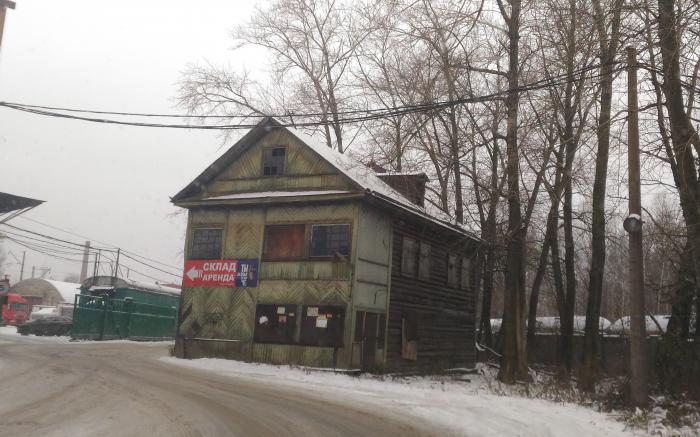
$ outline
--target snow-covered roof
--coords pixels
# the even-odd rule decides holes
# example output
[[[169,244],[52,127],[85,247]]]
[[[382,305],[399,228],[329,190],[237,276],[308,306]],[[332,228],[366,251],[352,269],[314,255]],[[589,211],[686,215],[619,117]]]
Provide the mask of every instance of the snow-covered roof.
[[[97,276],[88,278],[81,284],[81,288],[92,290],[102,290],[116,288],[130,288],[151,291],[157,293],[176,295],[180,295],[181,290],[176,288],[154,283],[142,282],[127,278],[119,278],[108,276]]]
[[[560,329],[560,318],[557,316],[541,316],[536,318],[536,327],[537,331],[551,331]],[[574,316],[574,331],[585,331],[585,326],[586,316]],[[599,329],[604,331],[609,329],[612,324],[609,320],[603,317],[599,317]],[[490,323],[493,331],[495,331],[500,329],[502,323],[502,319],[491,319]]]
[[[427,180],[427,175],[423,172],[395,172],[387,171],[385,172],[380,172],[376,173],[378,177],[385,176],[422,176],[426,178]]]
[[[61,297],[64,302],[73,303],[75,295],[80,293],[80,284],[60,281],[50,280],[44,280],[53,286],[59,293]]]
[[[352,157],[347,153],[341,153],[334,149],[328,147],[326,143],[298,129],[292,128],[281,128],[287,130],[308,146],[315,152],[343,173],[354,182],[371,194],[385,201],[400,207],[407,211],[447,227],[453,230],[458,230],[465,233],[471,233],[468,229],[458,224],[449,214],[430,204],[423,207],[415,204],[404,195],[387,184],[370,168]]]
[[[654,315],[652,319],[648,314],[645,318],[646,331],[648,335],[656,335],[665,333],[667,331],[668,323],[670,319],[671,315]],[[609,328],[608,332],[612,334],[628,334],[630,327],[630,316],[625,316],[615,321]],[[658,330],[660,326],[661,330]]]
[[[326,190],[324,191],[318,190],[316,191],[275,191],[257,192],[239,193],[208,197],[207,200],[225,200],[248,199],[259,198],[303,196],[337,195],[338,194],[349,194],[349,191],[335,190]]]
[[[202,200],[195,197],[201,194],[203,190],[222,170],[226,168],[260,139],[274,129],[284,129],[308,146],[311,150],[335,167],[348,178],[357,188],[374,197],[392,206],[448,229],[468,236],[474,239],[479,240],[474,231],[464,224],[459,224],[448,214],[431,204],[420,206],[413,203],[405,196],[380,179],[371,169],[353,158],[348,154],[343,154],[328,147],[326,143],[298,129],[283,126],[277,120],[267,117],[247,133],[235,144],[183,189],[170,199],[175,203],[191,200]],[[216,196],[216,200],[223,200],[262,197],[263,193],[245,193],[253,197],[230,197]],[[289,195],[299,196],[299,192],[289,191]],[[203,200],[212,200],[215,198],[211,197]],[[234,194],[230,196],[242,196],[239,194]],[[276,197],[284,197],[281,193]]]

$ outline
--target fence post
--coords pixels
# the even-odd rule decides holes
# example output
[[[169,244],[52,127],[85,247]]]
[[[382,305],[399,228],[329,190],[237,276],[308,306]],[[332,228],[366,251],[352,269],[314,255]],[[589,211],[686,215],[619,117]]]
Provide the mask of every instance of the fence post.
[[[130,339],[131,324],[133,309],[134,308],[133,303],[133,298],[127,296],[124,300],[126,315],[127,319],[126,328],[126,337],[124,338]]]
[[[106,300],[105,298],[101,298],[102,306],[103,310],[102,313],[100,330],[100,334],[98,340],[103,340],[105,328],[106,316],[107,307],[106,304]]]

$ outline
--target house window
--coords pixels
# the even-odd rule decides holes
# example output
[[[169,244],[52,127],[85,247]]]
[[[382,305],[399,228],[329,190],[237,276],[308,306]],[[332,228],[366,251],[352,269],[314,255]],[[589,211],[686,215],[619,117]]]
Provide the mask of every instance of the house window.
[[[338,255],[347,256],[350,254],[350,226],[346,224],[335,224],[331,225],[312,225],[311,248],[311,257],[330,257]]]
[[[430,244],[423,242],[419,242],[419,257],[418,276],[420,280],[424,280],[426,281],[430,279],[430,260],[431,248]]]
[[[189,259],[220,259],[222,251],[222,243],[223,229],[195,229],[193,232],[192,242]]]
[[[296,305],[284,305],[263,304],[257,305],[255,322],[254,337],[254,341],[260,343],[271,343],[288,344],[295,343],[296,322],[298,318]]]
[[[418,258],[418,253],[419,247],[417,241],[408,237],[403,237],[402,246],[401,273],[405,276],[415,277],[416,273]]]
[[[471,265],[471,259],[464,257],[461,260],[461,289],[469,289],[471,277],[470,273]]]
[[[447,284],[452,287],[457,287],[458,285],[457,255],[452,254],[448,254],[447,261]]]
[[[301,324],[300,343],[309,346],[332,347],[343,347],[344,328],[345,322],[344,318],[345,312],[345,308],[341,306],[303,306],[301,318]]]
[[[265,227],[264,259],[283,259],[300,258],[304,256],[305,224],[295,224],[293,225],[269,225]]]
[[[269,148],[263,149],[263,176],[272,176],[283,175],[285,170],[285,165],[286,149],[283,147],[278,147],[274,148]]]

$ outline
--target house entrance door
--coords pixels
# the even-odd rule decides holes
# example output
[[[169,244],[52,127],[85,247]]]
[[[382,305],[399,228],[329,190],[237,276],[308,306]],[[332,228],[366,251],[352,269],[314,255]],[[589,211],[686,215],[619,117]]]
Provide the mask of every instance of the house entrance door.
[[[361,370],[366,371],[375,371],[381,364],[383,360],[384,350],[385,315],[371,312],[358,311],[356,317],[355,341],[361,343]]]

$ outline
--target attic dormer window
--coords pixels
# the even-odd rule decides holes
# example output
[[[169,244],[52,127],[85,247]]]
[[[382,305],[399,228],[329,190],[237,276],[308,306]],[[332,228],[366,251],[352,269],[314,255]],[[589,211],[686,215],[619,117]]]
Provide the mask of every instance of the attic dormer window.
[[[275,176],[284,174],[285,166],[286,149],[283,147],[276,147],[274,148],[269,148],[263,149],[263,176]]]

